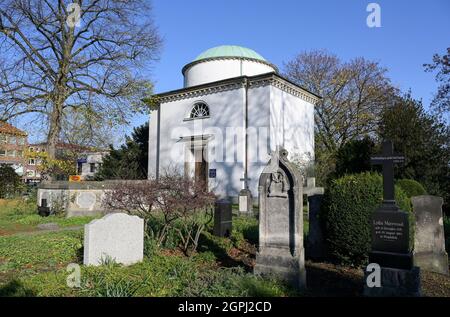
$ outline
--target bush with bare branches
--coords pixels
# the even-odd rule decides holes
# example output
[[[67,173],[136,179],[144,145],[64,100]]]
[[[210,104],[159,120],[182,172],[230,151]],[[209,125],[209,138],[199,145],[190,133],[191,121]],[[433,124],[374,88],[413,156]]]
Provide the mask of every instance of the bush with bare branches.
[[[187,256],[197,249],[199,239],[202,232],[213,217],[212,206],[215,200],[215,195],[207,190],[205,185],[175,173],[168,173],[160,178],[140,181],[125,181],[117,182],[105,195],[103,203],[108,210],[115,211],[120,211],[139,216],[144,219],[147,238],[154,238],[159,247],[163,244],[171,231],[177,234],[180,241],[179,246]]]

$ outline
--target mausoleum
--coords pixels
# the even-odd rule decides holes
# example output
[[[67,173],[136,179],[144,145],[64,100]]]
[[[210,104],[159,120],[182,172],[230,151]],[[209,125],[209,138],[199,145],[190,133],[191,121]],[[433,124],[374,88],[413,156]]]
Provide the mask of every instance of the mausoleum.
[[[289,151],[289,160],[306,166],[314,162],[314,107],[320,97],[293,83],[280,75],[277,67],[251,49],[238,46],[220,46],[205,51],[182,69],[184,80],[184,87],[177,90],[161,93],[156,96],[156,105],[150,115],[149,150],[149,177],[158,177],[167,170],[176,170],[205,183],[207,187],[221,197],[237,197],[241,189],[249,189],[254,196],[258,196],[258,183],[260,175],[270,158],[270,153],[280,146]]]

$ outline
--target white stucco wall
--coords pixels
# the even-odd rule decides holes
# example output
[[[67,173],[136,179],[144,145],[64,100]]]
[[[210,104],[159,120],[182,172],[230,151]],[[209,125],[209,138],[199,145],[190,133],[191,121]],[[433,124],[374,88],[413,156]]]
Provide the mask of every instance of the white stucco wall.
[[[151,178],[157,176],[157,161],[158,159],[157,154],[158,144],[157,146],[158,132],[158,110],[151,110],[149,117],[149,138],[148,171],[148,177]]]
[[[266,86],[262,87],[249,89],[249,125],[250,131],[258,130],[256,138],[251,131],[248,142],[249,152],[249,188],[255,197],[258,193],[258,188],[259,176],[267,164],[270,158],[270,153],[276,149],[277,145],[284,147],[289,153],[289,159],[292,160],[300,159],[305,160],[314,160],[314,105],[301,99],[274,86]]]
[[[270,100],[271,86],[264,86],[260,87],[252,88],[248,90],[248,125],[249,129],[248,142],[248,186],[254,197],[256,197],[258,193],[258,185],[260,175],[270,158],[270,151],[269,147],[270,141]]]
[[[160,174],[167,168],[176,169],[180,172],[185,172],[185,161],[193,161],[193,157],[189,152],[189,142],[179,139],[185,137],[204,135],[214,135],[207,142],[209,169],[216,169],[216,179],[209,179],[209,188],[220,196],[237,196],[245,183],[240,179],[244,177],[244,138],[245,88],[238,88],[233,90],[160,104],[161,127],[160,134]],[[249,188],[254,196],[257,196],[259,178],[270,157],[270,152],[280,145],[288,150],[290,159],[299,158],[314,159],[314,108],[312,104],[271,85],[251,87],[248,92],[248,124],[249,128],[248,147],[248,166]],[[157,111],[152,111],[150,119],[149,158],[149,176],[156,176],[157,144]],[[184,120],[189,117],[192,106],[199,101],[205,102],[210,108],[210,118],[191,120]]]
[[[243,76],[253,76],[266,73],[277,72],[274,68],[266,64],[255,61],[234,59],[216,59],[218,60],[213,60],[201,62],[190,67],[185,72],[185,80],[184,78],[185,87],[189,87],[203,84],[221,80]]]
[[[271,114],[270,119],[271,140],[270,147],[272,151],[276,149],[278,144],[288,150],[289,154],[288,158],[292,161],[296,159],[309,160],[314,160],[315,155],[314,150],[314,105],[300,98],[272,86],[271,91],[270,109]]]
[[[193,157],[187,157],[189,142],[180,139],[184,137],[207,135],[214,135],[214,137],[208,140],[208,153],[209,169],[217,169],[217,178],[208,180],[210,187],[219,195],[226,195],[230,193],[237,195],[240,188],[240,179],[243,175],[243,131],[234,129],[234,127],[242,127],[243,117],[243,88],[203,96],[198,98],[191,98],[160,104],[160,113],[161,126],[160,133],[159,172],[163,173],[165,169],[176,170],[184,172],[186,158],[193,161]],[[149,154],[149,176],[156,176],[157,140],[157,111],[152,111],[150,119]],[[189,115],[194,104],[200,101],[204,102],[210,107],[210,118],[193,120],[185,120]]]

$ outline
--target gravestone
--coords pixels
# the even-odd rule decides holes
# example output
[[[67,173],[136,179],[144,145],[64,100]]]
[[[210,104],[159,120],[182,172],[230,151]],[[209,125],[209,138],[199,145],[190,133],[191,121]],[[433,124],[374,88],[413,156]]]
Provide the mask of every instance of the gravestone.
[[[41,199],[41,203],[38,207],[38,214],[42,217],[48,217],[51,213],[50,208],[49,208],[47,203],[47,199]]]
[[[300,289],[306,289],[306,275],[304,259],[303,230],[302,176],[295,166],[290,163],[287,158],[288,154],[285,149],[277,149],[271,156],[269,163],[262,172],[259,182],[259,246],[254,273],[260,275],[270,275],[288,282]]]
[[[377,210],[372,213],[371,222],[371,234],[372,238],[371,251],[369,254],[369,263],[374,264],[378,264],[381,268],[381,287],[369,287],[367,281],[371,272],[365,271],[365,284],[364,293],[368,296],[420,296],[420,269],[413,266],[413,256],[410,243],[410,232],[409,215],[406,211],[401,211],[396,204],[394,192],[394,164],[404,162],[404,157],[394,154],[392,142],[388,141],[383,143],[383,154],[370,158],[373,165],[383,165],[383,203]]]
[[[144,220],[136,216],[132,216],[122,213],[111,213],[100,219],[94,220],[85,226],[84,239],[84,265],[90,265],[97,266],[101,265],[103,260],[112,259],[119,264],[130,265],[142,261],[143,257],[144,239]]]
[[[56,223],[44,223],[46,224],[41,224],[37,225],[37,228],[41,230],[56,230],[60,229],[59,225]]]
[[[318,193],[307,197],[309,202],[308,206],[309,214],[309,231],[307,237],[307,245],[306,252],[307,258],[318,260],[322,259],[326,257],[326,245],[325,243],[319,216],[322,203],[323,199],[323,194]]]
[[[232,230],[232,206],[230,201],[226,199],[222,199],[215,202],[214,216],[214,220],[213,235],[221,237],[230,237]]]
[[[250,190],[246,189],[242,189],[239,194],[239,214],[248,215],[252,215],[253,213],[253,209],[252,196]]]
[[[314,210],[318,210],[318,206],[311,206],[310,208],[310,202],[317,203],[321,204],[320,203],[321,199],[316,198],[310,199],[309,198],[310,196],[314,196],[319,195],[317,196],[322,197],[324,193],[324,188],[322,187],[316,187],[316,184],[315,177],[308,177],[306,183],[306,187],[303,187],[303,197],[306,198],[306,202],[307,208],[305,218],[309,220],[310,215],[309,214],[311,209]],[[320,210],[320,205],[319,208]]]
[[[412,198],[413,209],[416,221],[415,232],[414,263],[423,270],[449,275],[449,268],[448,255],[445,249],[445,239],[443,223],[443,214],[442,212],[443,198],[439,197],[425,195]]]

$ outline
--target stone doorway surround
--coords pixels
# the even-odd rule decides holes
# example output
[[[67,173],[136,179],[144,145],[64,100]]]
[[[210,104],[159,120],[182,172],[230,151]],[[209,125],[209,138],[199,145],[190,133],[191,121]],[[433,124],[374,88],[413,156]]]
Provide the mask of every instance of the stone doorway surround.
[[[184,176],[192,178],[196,181],[202,181],[207,187],[208,181],[208,172],[209,168],[208,151],[208,143],[211,136],[209,135],[202,135],[198,136],[194,136],[182,137],[181,141],[185,142],[185,146],[184,171]]]

